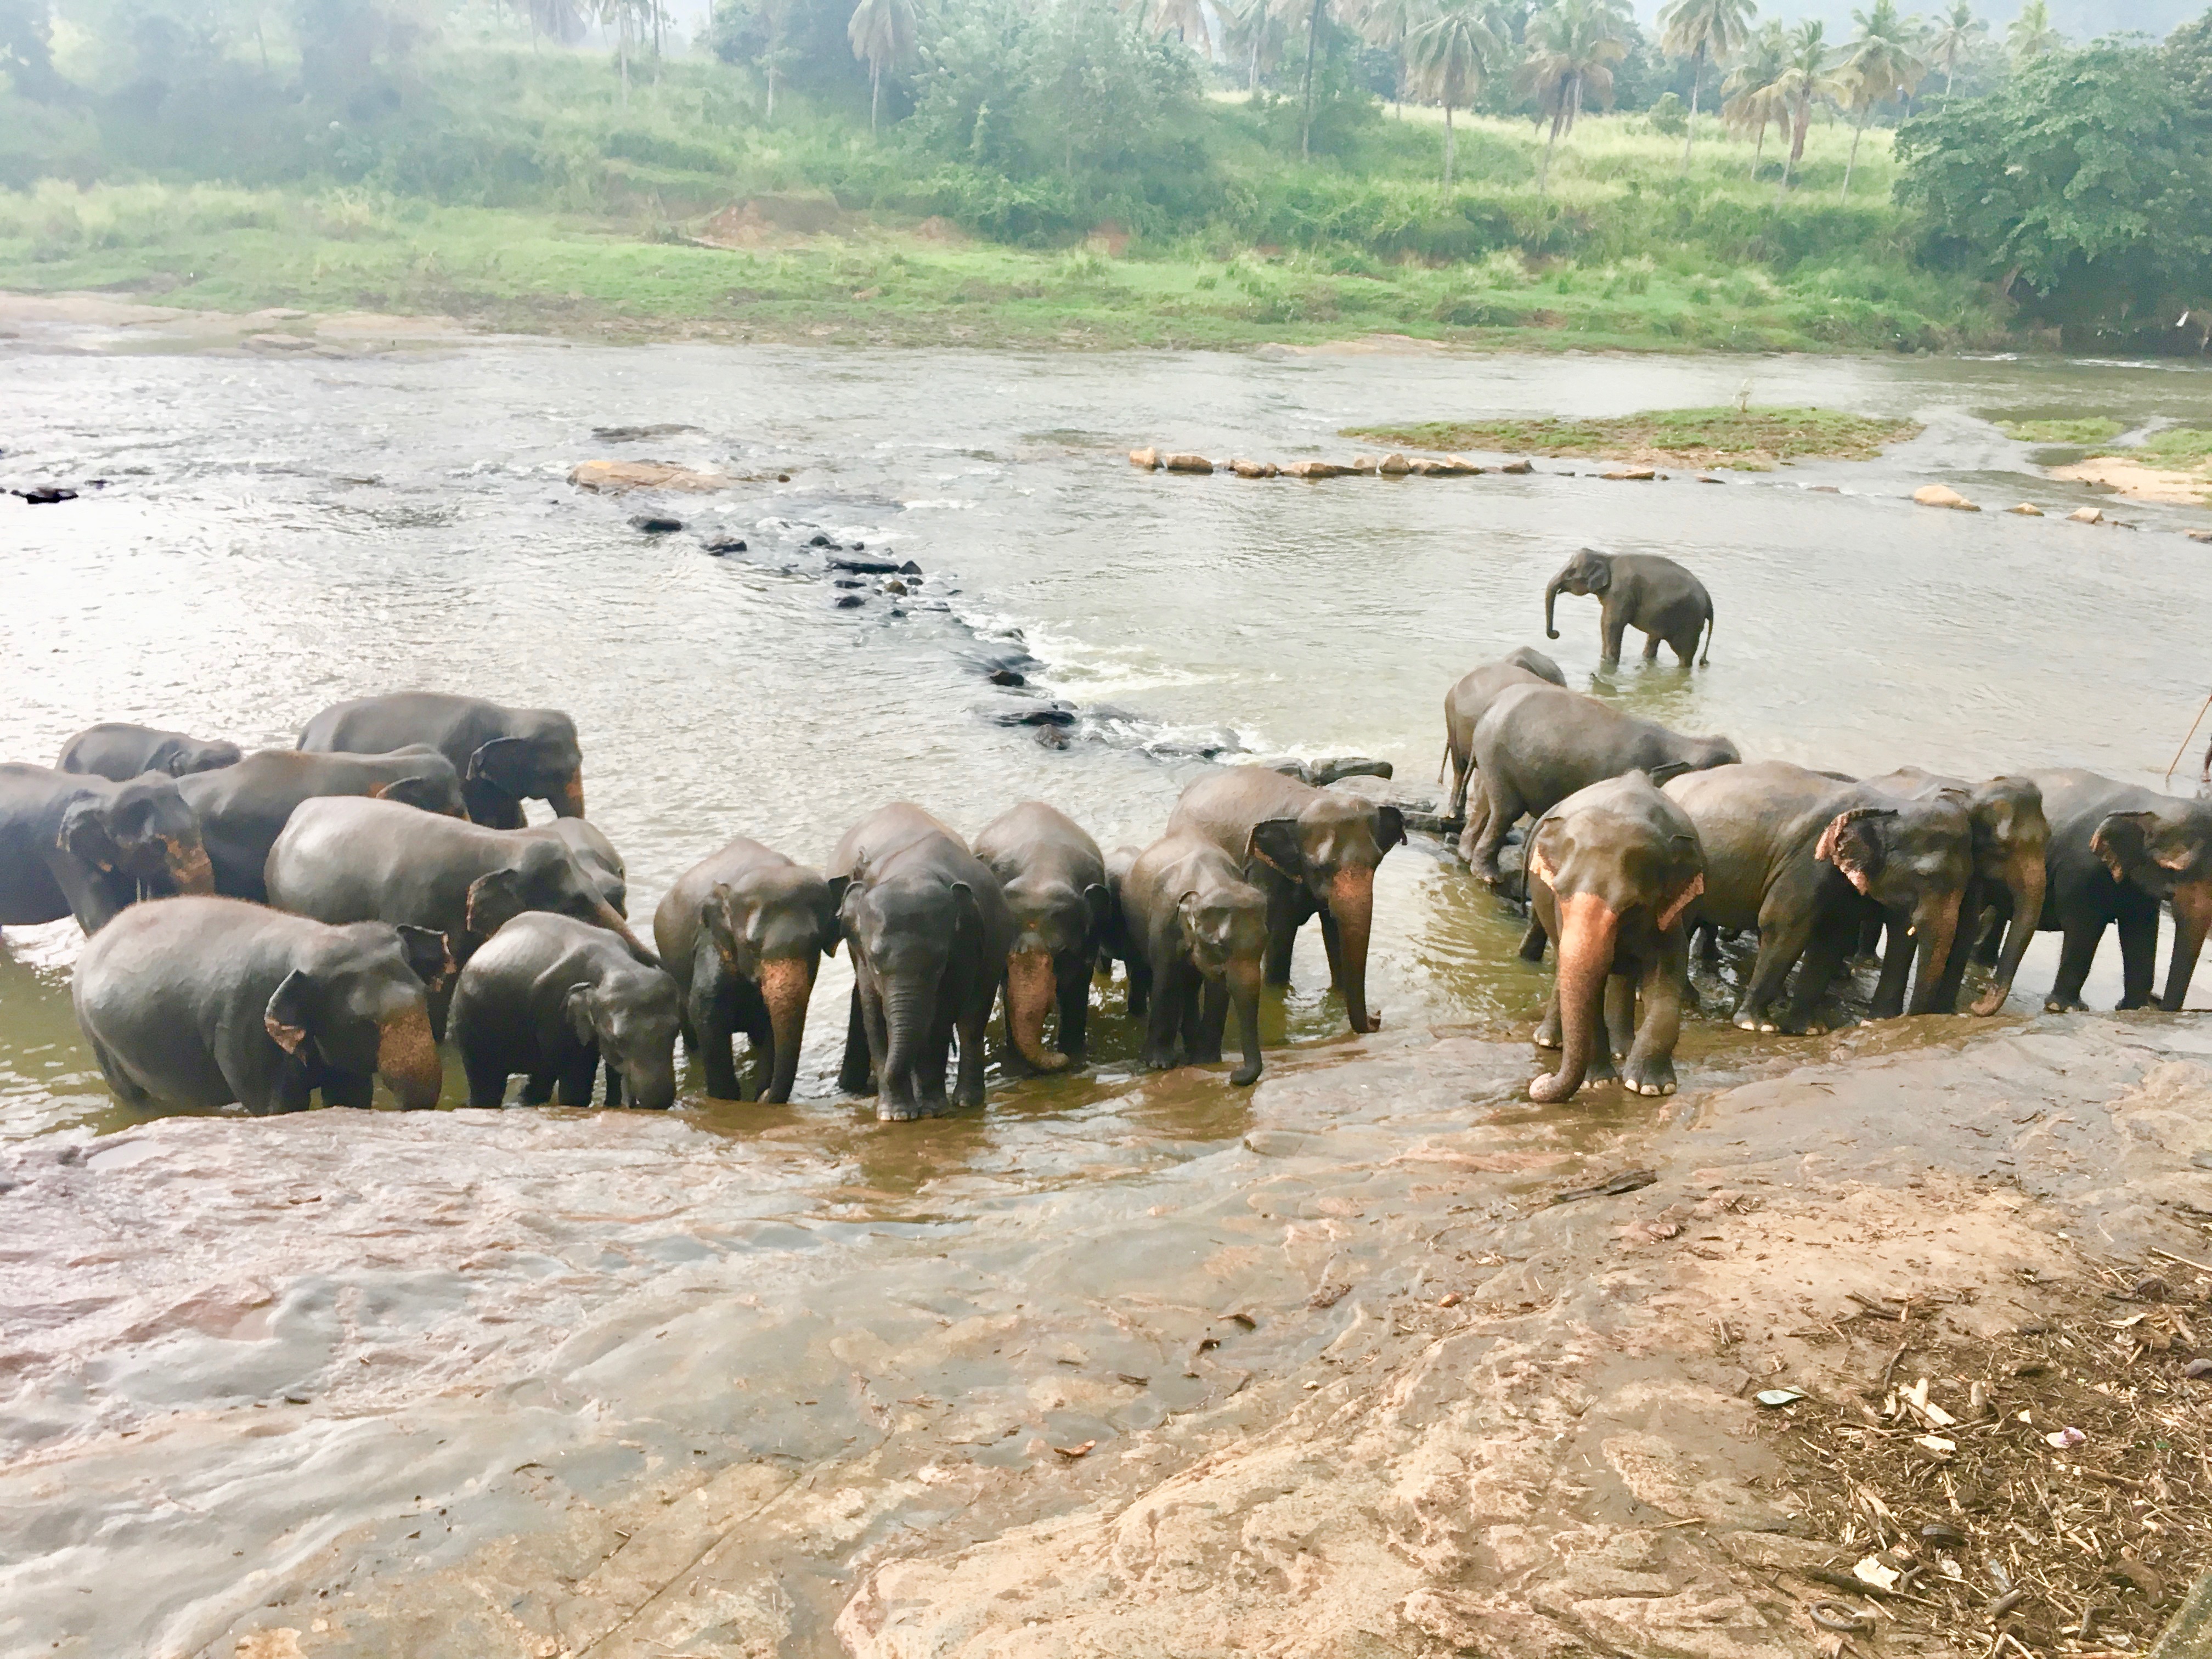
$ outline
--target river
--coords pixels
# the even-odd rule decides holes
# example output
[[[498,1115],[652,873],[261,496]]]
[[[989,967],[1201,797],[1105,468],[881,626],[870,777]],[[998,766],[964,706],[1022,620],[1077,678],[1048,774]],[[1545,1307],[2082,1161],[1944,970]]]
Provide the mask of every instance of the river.
[[[5,483],[110,481],[61,507],[5,509],[0,755],[48,763],[74,730],[110,718],[285,746],[323,705],[381,690],[431,686],[569,709],[582,734],[592,815],[626,854],[636,918],[691,861],[740,832],[815,862],[872,805],[907,797],[969,832],[1018,799],[1050,799],[1112,846],[1149,839],[1211,750],[1249,756],[1370,754],[1423,791],[1438,763],[1443,690],[1474,663],[1534,643],[1589,688],[1686,732],[1729,733],[1747,754],[1864,773],[1909,763],[1966,774],[2076,763],[2155,786],[2212,677],[2188,617],[2212,603],[2212,550],[2173,532],[2209,515],[2127,504],[2134,531],[2063,522],[2087,492],[2048,482],[1992,418],[2090,415],[2212,425],[2212,377],[2191,367],[2016,361],[1467,356],[1419,350],[1090,356],[493,342],[441,351],[321,358],[60,349],[33,337],[0,355]],[[40,1524],[0,1528],[3,1638],[37,1651],[191,1650],[243,1607],[228,1552],[303,1537],[286,1571],[404,1511],[420,1481],[476,1482],[501,1455],[493,1419],[453,1398],[463,1381],[550,1419],[599,1402],[601,1489],[632,1478],[612,1418],[660,1413],[669,1385],[628,1376],[580,1387],[569,1341],[644,1286],[753,1285],[769,1304],[894,1340],[854,1287],[883,1250],[914,1306],[941,1294],[942,1252],[1001,1234],[1009,1285],[1050,1280],[1040,1237],[1108,1238],[1080,1297],[1189,1267],[1130,1238],[1137,1214],[1211,1201],[1202,1173],[1249,1128],[1245,1104],[1213,1076],[1143,1082],[1119,1013],[1094,1020],[1091,1073],[994,1088],[983,1118],[884,1128],[832,1087],[847,970],[825,971],[792,1107],[704,1106],[690,1087],[675,1121],[610,1114],[453,1115],[353,1138],[334,1123],[145,1122],[110,1099],[76,1033],[66,993],[74,926],[10,931],[0,962],[0,1135],[40,1170],[99,1133],[120,1207],[87,1201],[115,1251],[61,1263],[82,1241],[58,1223],[0,1264],[0,1298],[56,1311],[15,1364],[4,1439],[31,1466],[82,1455],[83,1482]],[[1873,463],[1812,463],[1709,485],[1605,482],[1570,459],[1522,477],[1292,483],[1148,475],[1123,459],[1134,444],[1280,459],[1352,453],[1339,428],[1483,412],[1594,416],[1732,401],[1747,380],[1752,398],[1917,417],[1926,433]],[[1346,1035],[1311,934],[1269,1030],[1271,1073],[1449,1029],[1501,1032],[1537,1012],[1546,981],[1513,956],[1522,924],[1419,836],[1383,865],[1370,986],[1386,1030],[1366,1046]],[[1559,641],[1542,640],[1543,582],[1581,544],[1680,557],[1717,598],[1711,666],[1597,669],[1595,604],[1562,599]],[[479,1275],[394,1220],[389,1249],[271,1218],[313,1188],[402,1215],[480,1205]],[[663,501],[686,528],[655,537],[629,524],[645,504],[573,489],[568,468],[595,457],[663,459],[756,477],[734,492]],[[818,534],[920,564],[916,592],[841,610],[810,542]],[[241,1478],[215,1424],[293,1395],[335,1405]],[[147,1573],[146,1607],[86,1618],[70,1580],[133,1558]],[[318,1448],[345,1470],[317,1484],[326,1525],[301,1533],[276,1464]],[[1083,711],[1064,748],[1001,722],[1039,690]],[[467,1471],[404,1446],[418,1407],[487,1456]],[[1933,512],[1905,498],[1935,480],[1995,507],[2033,499],[2054,517]],[[198,1452],[148,1462],[121,1439],[190,1418],[206,1433]],[[836,1343],[818,1334],[774,1362],[794,1395]],[[1034,658],[1028,690],[991,686],[979,665],[1017,650]],[[2020,975],[2017,1008],[2038,1006],[2056,955],[2044,939]],[[695,429],[611,445],[592,428],[664,422]],[[532,1336],[474,1346],[457,1335],[520,1316]],[[472,1547],[519,1523],[495,1504],[472,1513]],[[1746,1051],[1721,1027],[1693,1032],[1686,1053]],[[711,1171],[702,1192],[669,1178],[669,1158]],[[2088,995],[2118,993],[2111,942]],[[514,1231],[558,1236],[527,1262]],[[187,1544],[182,1512],[224,1517]]]

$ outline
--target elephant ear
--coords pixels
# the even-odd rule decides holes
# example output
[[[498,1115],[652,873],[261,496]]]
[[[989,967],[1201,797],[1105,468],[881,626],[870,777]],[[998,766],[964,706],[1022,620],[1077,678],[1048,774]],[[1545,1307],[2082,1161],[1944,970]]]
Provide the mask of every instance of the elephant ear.
[[[743,973],[743,946],[733,912],[736,901],[732,890],[726,883],[716,883],[701,909],[703,927],[726,972]]]
[[[972,887],[967,882],[955,880],[951,884],[959,919],[958,926],[963,930],[971,930],[979,936],[982,931],[982,920],[980,904]]]
[[[1090,922],[1085,948],[1094,949],[1109,927],[1115,900],[1111,888],[1104,884],[1090,884],[1082,890]]]
[[[529,745],[526,739],[504,736],[485,743],[471,755],[465,775],[467,781],[488,781],[510,793],[521,793],[516,785],[520,782],[526,771]]]
[[[143,768],[144,771],[157,772],[173,778],[188,775],[193,769],[191,758],[176,738],[168,738],[157,745],[149,757]]]
[[[595,1046],[599,1041],[599,1034],[593,1024],[589,986],[579,984],[570,988],[562,1000],[562,1014],[573,1034],[580,1043],[587,1047]]]
[[[1874,821],[1898,816],[1891,808],[1852,808],[1837,816],[1825,829],[1815,850],[1816,860],[1832,864],[1850,880],[1856,890],[1863,896],[1869,893],[1873,878],[1880,873],[1886,859],[1886,849]]]
[[[1376,808],[1375,838],[1380,850],[1385,853],[1407,840],[1402,810],[1395,805],[1382,805]]]
[[[1298,821],[1293,817],[1266,819],[1254,825],[1248,842],[1249,854],[1293,882],[1304,879],[1305,863],[1303,848],[1298,837]]]
[[[1540,881],[1549,887],[1556,880],[1557,863],[1546,844],[1549,832],[1557,831],[1559,819],[1547,817],[1536,826],[1527,839],[1523,862],[1525,875],[1528,879]]]
[[[270,1038],[289,1055],[301,1057],[308,1039],[313,992],[313,981],[304,970],[295,969],[288,975],[272,995],[264,1012],[264,1027]]]
[[[1199,938],[1196,919],[1198,892],[1193,890],[1182,893],[1176,899],[1176,908],[1180,934],[1187,949]]]
[[[1589,565],[1585,579],[1587,589],[1592,594],[1602,593],[1609,588],[1612,577],[1611,560],[1584,549]]]
[[[2128,882],[2131,872],[2151,858],[2150,835],[2155,825],[2155,816],[2148,811],[2130,811],[2109,814],[2099,825],[2091,838],[2091,850],[2105,863],[2116,882]]]
[[[842,933],[841,902],[844,883],[841,881],[827,884],[825,893],[819,902],[817,915],[817,936],[823,955],[834,957]]]
[[[1692,873],[1668,899],[1656,918],[1656,924],[1658,931],[1663,933],[1675,927],[1689,904],[1705,891],[1705,878],[1701,871]]]
[[[470,933],[486,937],[495,933],[500,927],[528,907],[525,900],[521,878],[514,870],[495,870],[478,878],[468,889],[465,916],[465,926]]]
[[[102,871],[112,871],[119,854],[108,830],[100,801],[88,796],[72,802],[62,817],[57,845],[82,863]]]
[[[423,983],[427,989],[434,992],[441,988],[454,971],[454,966],[445,934],[437,931],[401,923],[396,927],[408,966]]]

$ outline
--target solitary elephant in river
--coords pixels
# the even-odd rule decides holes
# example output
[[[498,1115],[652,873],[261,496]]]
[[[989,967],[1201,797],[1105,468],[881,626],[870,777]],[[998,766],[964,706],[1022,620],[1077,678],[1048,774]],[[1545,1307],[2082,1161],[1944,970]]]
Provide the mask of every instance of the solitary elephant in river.
[[[95,933],[141,896],[210,894],[215,877],[196,820],[180,795],[176,780],[153,773],[122,783],[26,764],[0,764],[0,926],[40,924],[73,915],[87,935]]]
[[[1802,1033],[1868,916],[1876,913],[1917,943],[1911,1013],[1938,1012],[1943,968],[1949,959],[1963,896],[1973,872],[1972,830],[1962,802],[1943,793],[1913,799],[1787,763],[1766,762],[1691,773],[1666,784],[1664,792],[1686,812],[1696,829],[1705,856],[1705,886],[1690,919],[1726,929],[1758,928],[1759,955],[1733,1018],[1741,1029]],[[1897,1014],[1904,997],[1904,960],[1886,966],[1873,1009],[1877,1018]],[[1802,957],[1794,998],[1786,1014],[1771,1014],[1790,969]]]
[[[1406,837],[1399,808],[1310,786],[1261,768],[1224,767],[1186,787],[1168,822],[1168,833],[1188,831],[1211,841],[1234,859],[1245,878],[1267,897],[1267,982],[1288,983],[1295,937],[1305,921],[1319,913],[1334,987],[1343,995],[1351,1030],[1363,1035],[1380,1029],[1380,1016],[1367,1004],[1366,977],[1376,872],[1382,858]]]
[[[1565,688],[1564,674],[1552,659],[1530,647],[1521,647],[1500,660],[1479,666],[1462,677],[1448,692],[1444,706],[1447,747],[1438,781],[1448,765],[1455,776],[1446,817],[1464,821],[1470,777],[1474,775],[1473,732],[1497,696],[1514,685],[1547,684]]]
[[[959,1065],[951,1103],[978,1107],[984,1096],[984,1036],[1017,931],[999,882],[960,836],[918,806],[901,801],[879,809],[848,830],[837,845],[828,874],[856,974],[839,1083],[848,1093],[867,1092],[872,1073],[881,1120],[908,1120],[940,1112],[946,1103],[945,1073],[957,1033]]]
[[[1091,971],[1104,933],[1111,902],[1103,857],[1092,837],[1066,816],[1041,800],[1017,805],[992,821],[975,838],[974,851],[999,879],[1018,931],[1007,960],[1004,995],[1008,1042],[1018,1060],[1036,1071],[1054,1071],[1084,1061]],[[1045,1013],[1057,1005],[1056,1050],[1046,1048],[1043,1033]]]
[[[1498,693],[1472,735],[1471,745],[1480,784],[1462,835],[1461,852],[1478,877],[1496,885],[1504,879],[1497,860],[1508,833],[1523,814],[1540,816],[1589,784],[1640,770],[1659,787],[1686,773],[1737,763],[1741,756],[1725,736],[1690,737],[1617,709],[1598,699],[1542,684],[1509,686]]]
[[[460,775],[471,820],[491,829],[514,829],[524,826],[523,799],[544,799],[561,817],[586,816],[580,752],[574,722],[558,710],[509,708],[485,700],[428,692],[405,692],[343,702],[321,711],[304,728],[296,747],[310,751],[385,752],[414,744],[427,744],[443,753]]]
[[[1639,771],[1580,789],[1547,813],[1532,830],[1526,846],[1528,891],[1534,921],[1522,953],[1540,955],[1547,937],[1558,941],[1558,975],[1535,1042],[1560,1051],[1558,1069],[1531,1082],[1528,1095],[1539,1103],[1565,1101],[1587,1080],[1619,1081],[1644,1096],[1669,1094],[1677,1087],[1672,1062],[1687,984],[1687,946],[1681,916],[1704,888],[1704,857],[1689,817]],[[1639,984],[1643,999],[1643,1019],[1636,1018]]]
[[[57,763],[58,771],[100,776],[119,783],[151,771],[176,777],[233,765],[243,757],[240,745],[226,740],[204,740],[185,733],[125,723],[112,722],[94,726],[77,733],[65,744]]]
[[[471,957],[459,975],[452,999],[450,1030],[467,1077],[471,1107],[499,1108],[511,1074],[526,1076],[522,1103],[540,1106],[556,1095],[562,1106],[589,1106],[599,1061],[607,1070],[606,1105],[665,1110],[675,1100],[674,1047],[680,1022],[677,985],[659,969],[641,963],[605,928],[559,915],[530,910],[508,920]]]
[[[1119,884],[1125,933],[1134,951],[1129,960],[1132,1008],[1149,1006],[1142,1064],[1154,1069],[1219,1061],[1228,1007],[1235,1003],[1244,1055],[1230,1080],[1240,1087],[1255,1083],[1262,1068],[1257,1007],[1269,944],[1270,896],[1247,880],[1238,860],[1195,830],[1171,830],[1137,856]]]
[[[327,1105],[366,1108],[380,1076],[406,1109],[435,1106],[441,1090],[441,1066],[426,1012],[428,988],[441,981],[448,962],[442,939],[428,930],[368,921],[339,927],[230,898],[170,897],[135,907],[88,944],[76,969],[71,992],[78,1020],[112,1090],[126,1104],[143,1109],[161,1103],[204,1109],[237,1101],[255,1115],[303,1110],[319,1089]]]
[[[270,851],[295,809],[307,799],[356,795],[393,801],[459,818],[466,812],[459,775],[441,753],[424,744],[382,754],[321,754],[284,750],[259,750],[233,765],[179,779],[178,791],[196,817],[214,871],[215,891],[225,896],[265,902],[264,866]]]
[[[834,952],[842,931],[836,897],[821,874],[751,839],[739,836],[686,872],[670,890],[654,913],[653,931],[663,963],[682,994],[686,1050],[702,1059],[709,1095],[720,1099],[787,1103],[793,1088],[811,994],[821,959]],[[752,1064],[742,1079],[734,1063],[733,1040],[741,1032],[749,1039]]]
[[[1686,666],[1697,656],[1700,632],[1704,634],[1707,663],[1714,616],[1713,603],[1701,580],[1676,562],[1657,555],[1610,555],[1584,548],[1575,554],[1547,585],[1545,594],[1545,623],[1547,639],[1560,637],[1553,623],[1554,603],[1559,592],[1601,597],[1601,664],[1608,667],[1618,665],[1626,629],[1632,625],[1647,635],[1644,660],[1653,663],[1663,640]]]
[[[2045,1006],[2051,1012],[2081,1009],[2081,991],[2106,927],[2117,923],[2123,957],[2123,1010],[2149,1006],[2153,1000],[2158,916],[2161,902],[2172,908],[2176,927],[2166,988],[2156,1006],[2170,1012],[2181,1010],[2212,916],[2212,803],[2170,796],[2081,769],[2027,773],[2040,792],[2050,829],[2045,895],[2039,926],[2063,933],[2060,965]]]

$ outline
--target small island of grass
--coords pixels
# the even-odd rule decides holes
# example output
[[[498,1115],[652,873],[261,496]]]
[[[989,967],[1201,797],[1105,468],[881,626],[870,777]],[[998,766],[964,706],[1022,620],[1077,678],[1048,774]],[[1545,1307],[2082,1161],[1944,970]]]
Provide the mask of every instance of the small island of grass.
[[[1887,445],[1913,438],[1923,428],[1917,421],[1867,416],[1816,408],[1753,408],[1718,407],[1654,410],[1596,421],[1538,418],[1437,422],[1346,428],[1341,435],[1409,447],[1600,458],[1649,464],[1762,471],[1779,463],[1809,459],[1872,459]]]
[[[2121,422],[2106,417],[2084,417],[2073,419],[2001,420],[1995,423],[2007,437],[2038,445],[2084,447],[2101,443],[2119,434],[2125,428]]]

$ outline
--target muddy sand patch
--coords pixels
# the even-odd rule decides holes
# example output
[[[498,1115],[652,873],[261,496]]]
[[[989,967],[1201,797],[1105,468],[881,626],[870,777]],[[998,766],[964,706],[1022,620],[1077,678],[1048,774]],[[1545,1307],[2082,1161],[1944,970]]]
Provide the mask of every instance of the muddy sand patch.
[[[2049,469],[2054,480],[2105,486],[2123,495],[2136,500],[2172,505],[2198,506],[2212,501],[2212,479],[2201,473],[2155,467],[2126,457],[2102,456]]]

